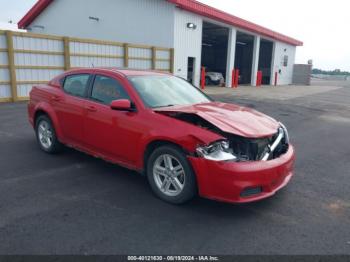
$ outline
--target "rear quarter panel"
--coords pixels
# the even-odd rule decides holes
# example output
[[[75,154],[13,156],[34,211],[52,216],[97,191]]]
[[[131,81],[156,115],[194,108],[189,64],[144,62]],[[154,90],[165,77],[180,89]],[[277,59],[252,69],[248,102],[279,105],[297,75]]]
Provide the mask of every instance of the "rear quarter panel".
[[[54,95],[62,95],[62,91],[58,88],[47,85],[41,85],[39,86],[33,86],[33,87],[30,93],[30,99],[28,105],[28,113],[29,121],[34,128],[35,126],[35,117],[38,112],[43,112],[47,114],[50,118],[55,128],[57,137],[61,140],[63,138],[60,126],[55,112],[52,107],[51,102],[51,97]]]

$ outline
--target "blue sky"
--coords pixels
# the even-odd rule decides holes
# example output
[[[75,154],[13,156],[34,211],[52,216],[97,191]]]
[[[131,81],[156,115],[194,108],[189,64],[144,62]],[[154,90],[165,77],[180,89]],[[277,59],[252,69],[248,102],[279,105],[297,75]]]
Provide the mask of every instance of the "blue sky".
[[[296,62],[299,63],[306,63],[308,59],[313,59],[315,67],[326,69],[338,69],[350,71],[350,32],[349,28],[350,22],[350,2],[343,0],[263,0],[199,0],[202,2],[220,9],[224,11],[264,26],[279,32],[298,39],[304,42],[304,46],[298,48]],[[37,0],[0,0],[0,28],[8,28],[12,26],[7,23],[11,19],[15,24]]]

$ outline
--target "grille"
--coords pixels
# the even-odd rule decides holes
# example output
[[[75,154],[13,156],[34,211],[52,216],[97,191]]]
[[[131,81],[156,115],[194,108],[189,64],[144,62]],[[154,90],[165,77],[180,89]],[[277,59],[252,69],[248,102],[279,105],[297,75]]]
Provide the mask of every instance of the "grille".
[[[266,152],[268,152],[269,148],[268,146],[272,144],[276,139],[279,133],[277,133],[271,137],[265,138],[255,139],[245,138],[237,136],[230,136],[229,140],[230,142],[230,148],[232,148],[233,152],[238,158],[241,161],[258,161],[262,159]],[[288,149],[288,145],[283,138],[282,141],[271,155],[269,159],[270,160],[277,158],[286,153]]]

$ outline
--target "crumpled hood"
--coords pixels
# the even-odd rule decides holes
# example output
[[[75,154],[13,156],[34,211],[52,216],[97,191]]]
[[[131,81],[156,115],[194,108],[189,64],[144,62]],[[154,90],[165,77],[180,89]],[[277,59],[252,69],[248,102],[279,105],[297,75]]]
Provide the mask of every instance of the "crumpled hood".
[[[279,123],[272,118],[255,110],[237,105],[218,102],[209,102],[211,103],[206,103],[187,106],[177,106],[154,109],[157,112],[166,112],[195,114],[214,125],[222,131],[244,137],[253,138],[269,137],[276,133],[279,127]]]

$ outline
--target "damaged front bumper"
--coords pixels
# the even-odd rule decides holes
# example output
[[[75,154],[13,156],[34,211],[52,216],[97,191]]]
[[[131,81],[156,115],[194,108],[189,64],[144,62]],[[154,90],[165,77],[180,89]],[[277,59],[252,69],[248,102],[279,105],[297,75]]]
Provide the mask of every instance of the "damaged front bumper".
[[[286,153],[275,159],[267,161],[238,162],[226,161],[218,162],[192,156],[188,157],[196,174],[199,191],[199,194],[203,197],[216,200],[233,203],[244,203],[256,201],[272,196],[280,189],[287,185],[293,175],[293,168],[295,160],[295,154],[293,145],[289,145],[288,150]]]

